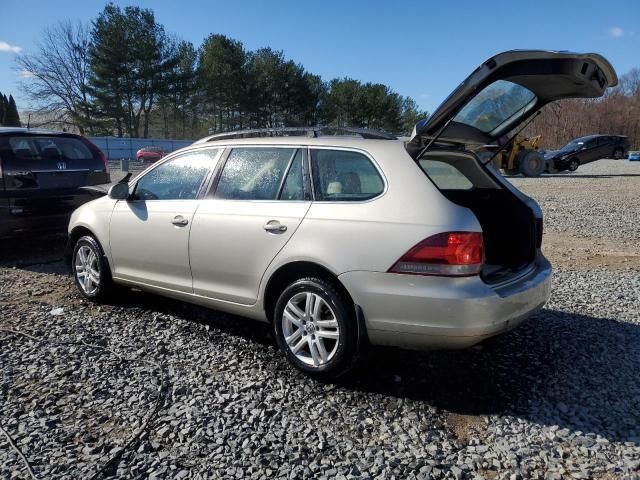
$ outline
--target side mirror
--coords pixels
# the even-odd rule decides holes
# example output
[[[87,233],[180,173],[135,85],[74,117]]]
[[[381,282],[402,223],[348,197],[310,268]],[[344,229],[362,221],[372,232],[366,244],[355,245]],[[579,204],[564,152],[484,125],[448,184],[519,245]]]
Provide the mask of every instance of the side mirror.
[[[108,194],[109,198],[116,200],[125,200],[129,198],[129,187],[128,183],[121,182],[114,185],[109,189]]]

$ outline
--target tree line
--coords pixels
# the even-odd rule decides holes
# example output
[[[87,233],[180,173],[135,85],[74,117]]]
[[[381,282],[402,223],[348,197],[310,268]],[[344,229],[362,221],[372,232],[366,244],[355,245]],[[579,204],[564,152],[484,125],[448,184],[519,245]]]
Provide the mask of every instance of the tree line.
[[[122,8],[112,3],[107,5],[90,24],[63,22],[47,29],[35,53],[17,56],[17,65],[24,79],[22,87],[27,97],[59,125],[76,129],[84,134],[138,137],[195,138],[213,132],[250,128],[317,125],[350,126],[378,129],[403,134],[410,132],[415,122],[426,115],[411,98],[396,93],[389,86],[346,78],[324,81],[321,77],[306,70],[303,65],[286,58],[283,52],[266,47],[251,51],[246,49],[241,42],[219,34],[211,34],[198,47],[171,34],[157,21],[151,9],[130,6]]]
[[[542,135],[543,148],[550,149],[560,148],[572,139],[593,134],[606,134],[625,135],[629,137],[632,148],[640,149],[640,68],[635,68],[620,76],[619,83],[616,87],[608,89],[603,98],[593,99],[570,99],[558,101],[547,105],[542,109],[541,114],[524,130],[526,135]]]
[[[19,115],[15,101],[11,93],[8,97],[0,91],[0,126],[15,127],[20,127],[21,123]]]

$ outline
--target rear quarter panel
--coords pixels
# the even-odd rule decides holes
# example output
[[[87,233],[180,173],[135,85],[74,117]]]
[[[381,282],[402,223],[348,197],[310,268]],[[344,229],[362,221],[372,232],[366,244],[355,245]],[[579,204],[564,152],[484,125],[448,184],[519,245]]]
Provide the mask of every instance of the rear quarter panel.
[[[296,261],[310,261],[321,265],[337,275],[350,271],[368,271],[385,272],[408,250],[418,242],[434,234],[446,231],[481,231],[481,226],[472,212],[449,201],[441,194],[406,152],[403,142],[381,141],[370,142],[374,145],[366,151],[354,149],[368,155],[378,166],[385,180],[386,186],[384,193],[374,199],[362,202],[313,202],[306,216],[295,234],[286,246],[276,257],[263,277],[262,289],[273,272],[285,264]]]

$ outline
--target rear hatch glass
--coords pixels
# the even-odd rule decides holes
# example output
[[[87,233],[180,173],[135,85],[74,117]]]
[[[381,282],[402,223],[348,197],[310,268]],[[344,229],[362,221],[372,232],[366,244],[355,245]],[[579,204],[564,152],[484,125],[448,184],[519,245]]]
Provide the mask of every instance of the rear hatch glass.
[[[104,171],[104,164],[97,154],[93,152],[82,140],[74,137],[25,135],[8,137],[8,146],[3,153],[3,165],[6,174],[13,177],[15,181],[23,183],[23,187],[37,187],[44,189],[68,188],[86,185],[90,172],[99,171]]]

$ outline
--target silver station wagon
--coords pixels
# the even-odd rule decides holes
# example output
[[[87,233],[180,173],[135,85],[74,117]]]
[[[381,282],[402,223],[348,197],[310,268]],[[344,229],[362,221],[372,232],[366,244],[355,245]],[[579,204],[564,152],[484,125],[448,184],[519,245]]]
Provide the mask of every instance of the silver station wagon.
[[[612,66],[600,55],[539,51],[509,51],[493,57],[476,69],[427,120],[420,122],[408,140],[366,130],[345,130],[342,135],[324,135],[321,128],[234,132],[207,137],[164,158],[130,181],[111,185],[108,194],[75,210],[70,223],[70,263],[81,294],[98,301],[113,293],[114,284],[133,287],[270,323],[280,348],[294,366],[312,376],[330,378],[349,370],[365,343],[421,349],[464,348],[512,328],[544,305],[550,295],[551,267],[541,252],[542,213],[535,201],[521,193],[473,153],[474,146],[504,142],[507,135],[547,103],[567,97],[598,97],[618,82]]]

